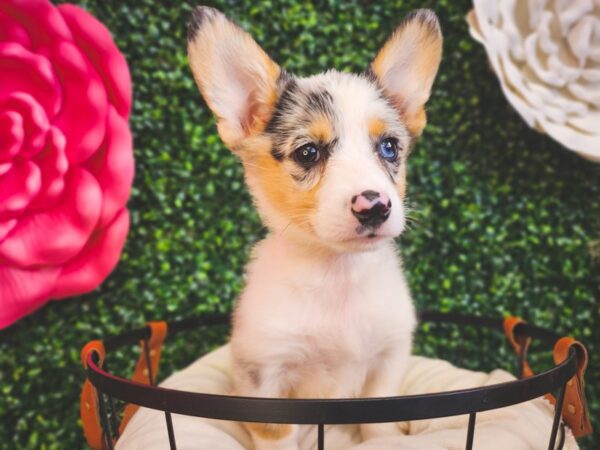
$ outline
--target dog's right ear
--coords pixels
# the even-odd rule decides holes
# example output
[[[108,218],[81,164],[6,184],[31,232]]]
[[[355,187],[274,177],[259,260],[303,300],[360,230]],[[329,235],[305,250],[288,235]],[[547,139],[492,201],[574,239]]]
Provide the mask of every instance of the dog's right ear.
[[[188,25],[188,58],[196,82],[202,95],[217,118],[219,134],[226,145],[233,149],[237,147],[241,140],[263,130],[270,118],[277,98],[277,83],[281,70],[248,34],[217,10],[209,7],[198,7],[193,11],[191,20]]]

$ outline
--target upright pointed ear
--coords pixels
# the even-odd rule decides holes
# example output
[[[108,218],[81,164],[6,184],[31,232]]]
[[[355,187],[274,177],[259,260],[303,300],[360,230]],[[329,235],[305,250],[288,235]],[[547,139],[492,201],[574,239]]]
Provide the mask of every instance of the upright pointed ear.
[[[410,132],[415,136],[420,135],[426,123],[426,117],[424,106],[430,95],[431,88],[441,59],[442,45],[442,35],[437,17],[431,10],[421,9],[409,14],[384,45],[371,64],[371,70],[386,93],[393,101],[403,118]]]
[[[281,70],[246,32],[229,20],[217,9],[206,7],[198,7],[193,12],[191,20],[188,25],[188,58],[197,85],[206,102],[217,118],[219,134],[226,145],[234,149],[242,139],[261,131],[269,120],[277,97],[276,87]]]

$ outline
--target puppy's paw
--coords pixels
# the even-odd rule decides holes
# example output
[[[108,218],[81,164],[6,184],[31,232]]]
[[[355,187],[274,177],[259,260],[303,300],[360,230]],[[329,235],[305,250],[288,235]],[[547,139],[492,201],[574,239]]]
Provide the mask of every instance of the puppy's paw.
[[[255,450],[299,450],[298,437],[298,425],[292,425],[268,424],[249,423],[244,424],[250,432],[254,443]]]
[[[363,441],[373,438],[377,437],[392,436],[396,436],[405,434],[404,430],[400,426],[399,428],[399,423],[393,422],[391,423],[384,423],[362,424],[360,425],[360,429]]]

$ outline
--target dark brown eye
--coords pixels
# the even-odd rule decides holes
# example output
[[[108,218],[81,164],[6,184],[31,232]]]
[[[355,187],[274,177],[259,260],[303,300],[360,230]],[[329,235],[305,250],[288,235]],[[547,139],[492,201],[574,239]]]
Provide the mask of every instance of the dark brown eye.
[[[392,162],[396,161],[398,157],[398,141],[393,138],[386,138],[381,140],[378,146],[378,151],[381,157],[387,161]]]
[[[314,143],[311,143],[303,145],[294,151],[294,158],[297,162],[303,166],[308,167],[315,164],[320,158],[320,153],[317,147]]]

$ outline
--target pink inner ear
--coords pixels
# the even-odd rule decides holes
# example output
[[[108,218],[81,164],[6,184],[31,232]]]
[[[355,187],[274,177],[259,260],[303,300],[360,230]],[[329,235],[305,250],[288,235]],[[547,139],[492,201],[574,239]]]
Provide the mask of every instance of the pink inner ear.
[[[249,136],[255,133],[263,131],[271,116],[272,112],[272,105],[263,103],[258,99],[255,91],[252,91],[248,98],[248,104],[244,116],[240,122],[243,130],[246,136]]]

